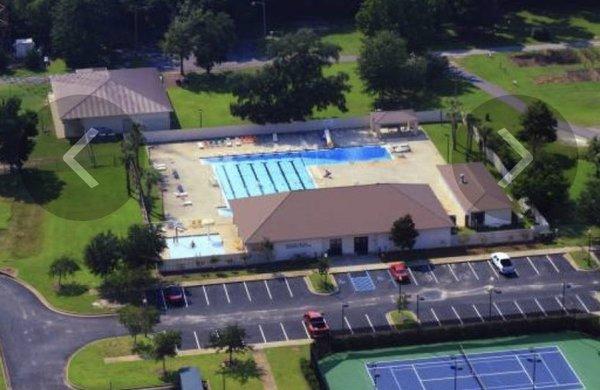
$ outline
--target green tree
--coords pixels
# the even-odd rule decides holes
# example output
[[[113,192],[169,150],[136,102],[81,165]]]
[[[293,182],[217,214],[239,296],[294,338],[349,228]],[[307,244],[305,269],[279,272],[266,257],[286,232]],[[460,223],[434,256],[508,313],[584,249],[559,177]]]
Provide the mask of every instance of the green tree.
[[[92,238],[84,250],[84,258],[86,266],[89,268],[92,274],[105,277],[116,269],[122,256],[121,240],[110,231],[98,234]]]
[[[391,231],[391,238],[393,243],[398,247],[404,250],[406,249],[411,250],[414,246],[419,235],[412,218],[408,213],[394,222]]]
[[[117,0],[57,0],[52,10],[52,47],[55,55],[62,57],[70,68],[78,68],[111,64],[117,44],[122,38],[122,24]]]
[[[153,353],[155,360],[162,361],[163,373],[166,377],[167,372],[166,369],[166,357],[175,357],[177,354],[177,349],[180,344],[181,346],[181,333],[178,331],[166,331],[156,334],[153,339]]]
[[[522,114],[521,119],[522,130],[519,133],[519,138],[529,144],[534,155],[539,151],[543,144],[556,141],[557,137],[557,121],[554,115],[547,105],[541,101],[536,101],[528,106],[526,112]]]
[[[141,224],[130,225],[127,235],[123,242],[123,259],[126,266],[132,269],[139,268],[152,269],[157,263],[161,261],[161,254],[167,247],[165,239],[158,226]]]
[[[75,273],[81,269],[78,264],[73,258],[66,256],[62,256],[53,261],[50,266],[48,274],[54,278],[58,278],[58,282],[59,288],[62,288],[62,279],[67,278],[71,276]]]
[[[22,111],[21,106],[21,99],[12,96],[11,98],[0,100],[0,163],[7,164],[11,171],[16,170],[20,171],[33,150],[35,143],[34,138],[37,134],[37,125],[38,121],[37,114],[32,111]]]
[[[44,67],[44,62],[43,57],[40,52],[36,49],[30,49],[27,53],[24,59],[24,64],[27,69],[34,71],[41,71]]]
[[[225,350],[229,356],[229,361],[228,359],[229,366],[233,366],[233,353],[241,353],[252,348],[245,343],[246,333],[245,329],[236,324],[234,325],[229,325],[224,328],[210,334],[210,338],[209,342],[210,346],[218,351]]]
[[[591,162],[595,167],[595,173],[596,177],[600,177],[600,137],[596,136],[589,140],[586,156],[587,160]]]
[[[390,30],[405,39],[409,50],[414,51],[420,51],[425,49],[426,45],[432,42],[438,28],[438,24],[441,0],[365,0],[356,15],[356,21],[359,30],[368,36],[373,36],[378,32],[384,30]]]
[[[144,292],[156,287],[157,281],[151,274],[149,270],[142,268],[125,268],[110,274],[104,278],[99,287],[100,296],[110,301],[121,303],[129,303],[137,305],[143,304],[144,296]]]
[[[338,61],[340,49],[338,46],[322,42],[314,32],[303,29],[270,42],[269,50],[274,56],[272,64],[267,65],[253,74],[243,76],[234,90],[236,101],[229,107],[232,115],[261,124],[304,120],[312,115],[315,110],[322,110],[332,105],[344,112],[347,111],[344,92],[349,92],[348,75],[341,72],[327,77],[323,73],[324,68],[331,66],[331,59]]]
[[[184,60],[189,58],[189,57],[192,52],[191,27],[191,23],[187,15],[183,15],[179,14],[174,18],[165,34],[161,45],[164,52],[171,55],[178,56],[180,65],[180,74],[184,76]]]
[[[550,216],[556,216],[567,205],[569,197],[568,192],[569,186],[569,182],[564,175],[562,168],[555,158],[544,153],[540,153],[534,160],[532,164],[515,179],[513,183],[513,194],[519,198],[526,197],[543,214]]]
[[[597,176],[587,181],[585,186],[581,193],[577,203],[580,217],[587,223],[600,226],[600,180]]]
[[[264,237],[262,241],[259,245],[260,252],[262,252],[265,257],[268,261],[272,260],[273,257],[274,245],[267,237]]]
[[[128,331],[134,339],[134,344],[137,344],[137,336],[140,334],[147,336],[160,321],[160,313],[155,307],[142,307],[130,305],[126,305],[119,310],[119,321]]]
[[[460,30],[471,32],[478,30],[493,30],[495,24],[501,19],[502,15],[501,8],[498,0],[448,0],[452,20]]]
[[[196,10],[192,15],[191,37],[193,45],[192,51],[194,55],[196,64],[204,69],[209,74],[214,65],[226,60],[228,52],[232,49],[236,39],[234,23],[230,16],[223,12],[219,12]]]
[[[324,277],[328,272],[330,268],[330,263],[329,258],[325,257],[321,257],[318,261],[317,265],[319,274]]]

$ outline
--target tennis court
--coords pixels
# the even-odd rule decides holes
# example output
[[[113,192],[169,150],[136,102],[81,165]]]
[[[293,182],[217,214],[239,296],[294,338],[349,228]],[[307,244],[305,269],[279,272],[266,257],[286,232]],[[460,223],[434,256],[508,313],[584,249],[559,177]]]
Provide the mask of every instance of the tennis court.
[[[560,349],[554,346],[525,349],[466,354],[462,350],[454,356],[433,357],[420,359],[373,362],[365,364],[374,388],[384,390],[427,390],[434,389],[449,390],[456,389],[465,390],[494,389],[520,390],[531,389],[550,389],[571,390],[585,388]]]

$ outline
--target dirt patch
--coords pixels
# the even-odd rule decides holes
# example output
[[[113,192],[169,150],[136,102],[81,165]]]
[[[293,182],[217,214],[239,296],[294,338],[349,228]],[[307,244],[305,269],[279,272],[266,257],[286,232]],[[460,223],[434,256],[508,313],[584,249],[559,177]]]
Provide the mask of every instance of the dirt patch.
[[[536,84],[562,83],[593,82],[600,82],[600,68],[593,69],[585,69],[571,70],[566,72],[562,74],[554,75],[550,75],[540,76],[535,79]]]
[[[520,67],[543,66],[576,64],[581,62],[581,58],[575,50],[569,49],[563,50],[546,50],[542,51],[518,53],[510,56],[510,58],[516,65]]]

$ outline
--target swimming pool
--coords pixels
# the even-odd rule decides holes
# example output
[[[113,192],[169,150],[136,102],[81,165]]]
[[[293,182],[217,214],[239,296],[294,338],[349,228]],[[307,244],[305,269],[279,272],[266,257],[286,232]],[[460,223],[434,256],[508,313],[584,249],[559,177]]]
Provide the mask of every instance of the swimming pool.
[[[381,146],[363,146],[355,147],[311,150],[291,152],[227,156],[208,158],[202,161],[211,165],[219,182],[224,194],[227,199],[232,199],[263,195],[282,192],[315,188],[315,184],[307,168],[311,166],[320,165],[343,164],[354,162],[379,161],[392,159],[389,152]]]
[[[219,234],[211,234],[209,235],[185,236],[181,236],[177,238],[171,237],[166,239],[170,258],[175,259],[195,257],[218,255],[225,253],[222,240]]]

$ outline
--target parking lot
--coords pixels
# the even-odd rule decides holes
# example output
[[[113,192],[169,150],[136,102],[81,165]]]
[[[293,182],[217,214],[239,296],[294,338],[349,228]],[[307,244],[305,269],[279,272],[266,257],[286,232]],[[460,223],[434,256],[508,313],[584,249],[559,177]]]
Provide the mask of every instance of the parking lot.
[[[396,307],[396,301],[400,288],[408,297],[408,308],[417,314],[423,326],[446,326],[488,321],[506,321],[516,318],[530,318],[555,315],[562,313],[587,313],[600,310],[600,303],[593,297],[592,278],[598,279],[598,273],[577,272],[562,255],[513,258],[517,273],[515,277],[505,277],[499,274],[490,261],[478,261],[438,265],[426,264],[409,266],[410,281],[400,286],[393,279],[387,269],[380,270],[340,273],[334,275],[340,291],[332,296],[318,296],[310,292],[304,279],[300,277],[207,285],[186,288],[185,301],[179,305],[169,305],[159,294],[157,304],[182,332],[184,349],[201,348],[207,345],[210,333],[228,323],[237,322],[247,330],[247,343],[265,343],[310,338],[302,320],[303,312],[312,309],[322,311],[330,328],[348,333],[372,332],[391,329],[385,315]]]

